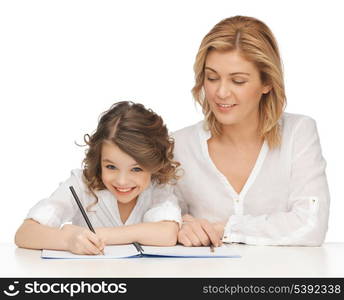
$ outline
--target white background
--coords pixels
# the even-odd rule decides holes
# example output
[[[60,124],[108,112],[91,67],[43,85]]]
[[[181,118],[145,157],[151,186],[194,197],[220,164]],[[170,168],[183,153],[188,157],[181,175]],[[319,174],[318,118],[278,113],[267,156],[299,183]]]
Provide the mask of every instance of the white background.
[[[144,104],[162,115],[171,131],[193,124],[202,118],[201,110],[195,106],[190,91],[193,85],[193,62],[202,38],[216,23],[224,18],[240,14],[259,18],[271,28],[278,40],[284,64],[288,102],[287,111],[312,116],[317,122],[324,155],[328,163],[327,172],[331,196],[331,207],[329,229],[326,241],[344,241],[344,209],[343,142],[344,32],[343,10],[340,6],[341,1],[199,1],[96,1],[50,0],[32,1],[0,0],[0,96],[1,104],[0,131],[1,202],[0,217],[0,242],[12,242],[16,228],[20,225],[28,210],[39,200],[50,195],[60,182],[68,177],[71,169],[80,167],[85,149],[75,145],[75,141],[81,144],[84,133],[91,133],[95,128],[99,114],[108,108],[114,102],[121,100],[133,100]]]

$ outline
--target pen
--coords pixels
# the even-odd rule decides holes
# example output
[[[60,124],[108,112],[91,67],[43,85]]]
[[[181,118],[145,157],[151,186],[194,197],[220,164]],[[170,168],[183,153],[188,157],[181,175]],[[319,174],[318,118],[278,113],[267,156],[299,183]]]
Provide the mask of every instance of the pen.
[[[211,243],[210,248],[210,252],[213,252],[211,253],[215,252],[214,244],[213,246]]]
[[[73,187],[74,186],[69,186],[69,188],[80,210],[83,216],[85,221],[86,221],[88,228],[94,233],[96,233],[85,211]],[[104,254],[103,249],[101,252],[103,256]]]

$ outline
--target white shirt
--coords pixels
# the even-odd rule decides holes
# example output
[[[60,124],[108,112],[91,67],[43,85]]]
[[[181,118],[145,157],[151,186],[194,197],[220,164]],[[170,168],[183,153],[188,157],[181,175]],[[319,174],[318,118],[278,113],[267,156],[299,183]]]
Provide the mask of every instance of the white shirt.
[[[175,143],[174,159],[180,162],[185,173],[174,189],[184,213],[188,213],[197,218],[203,218],[213,222],[221,221],[226,223],[223,241],[260,245],[306,245],[313,246],[320,245],[324,240],[328,225],[329,205],[330,198],[325,171],[326,162],[322,156],[316,125],[314,120],[306,116],[284,113],[280,121],[282,142],[279,148],[270,150],[265,140],[251,174],[239,195],[227,179],[216,167],[209,155],[207,141],[211,136],[210,131],[205,130],[203,121],[174,133]]]
[[[117,205],[117,201],[114,195],[106,189],[94,192],[100,201],[90,208],[90,212],[86,211],[87,214],[93,227],[111,227],[135,224],[143,222],[152,222],[166,220],[176,221],[180,223],[180,210],[174,201],[165,200],[158,212],[153,207],[150,211],[152,204],[152,192],[157,189],[156,194],[162,187],[152,183],[148,188],[143,191],[139,196],[136,204],[130,215],[123,225]],[[88,205],[95,202],[95,197],[90,194],[87,187],[82,178],[82,170],[76,169],[72,170],[70,178],[60,184],[56,191],[49,197],[38,202],[35,206],[31,208],[26,218],[31,218],[42,224],[54,227],[59,227],[65,223],[70,222],[76,225],[88,227],[68,187],[73,186],[85,210]]]

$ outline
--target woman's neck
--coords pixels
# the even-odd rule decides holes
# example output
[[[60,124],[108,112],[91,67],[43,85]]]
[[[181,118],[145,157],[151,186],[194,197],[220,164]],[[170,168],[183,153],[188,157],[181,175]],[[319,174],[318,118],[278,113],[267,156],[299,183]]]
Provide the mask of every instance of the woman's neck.
[[[263,142],[263,140],[259,133],[258,128],[258,120],[257,122],[247,123],[243,123],[231,125],[226,125],[222,127],[222,134],[217,137],[218,141],[224,144],[230,144],[237,147],[261,143]]]

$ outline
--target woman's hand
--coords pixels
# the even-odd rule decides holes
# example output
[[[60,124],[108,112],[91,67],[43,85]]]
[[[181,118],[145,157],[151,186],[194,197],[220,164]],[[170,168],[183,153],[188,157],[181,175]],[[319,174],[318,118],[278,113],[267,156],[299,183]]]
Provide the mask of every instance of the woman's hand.
[[[61,230],[65,233],[67,248],[69,251],[75,254],[82,254],[95,255],[100,254],[103,250],[105,245],[104,240],[86,228],[74,225],[67,224],[63,226]]]
[[[220,246],[222,243],[221,239],[222,239],[224,227],[223,223],[211,223],[204,219],[197,219],[189,215],[183,215],[183,224],[178,234],[178,242],[186,246],[208,246],[211,244],[215,246]]]

